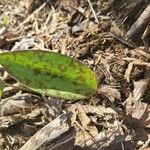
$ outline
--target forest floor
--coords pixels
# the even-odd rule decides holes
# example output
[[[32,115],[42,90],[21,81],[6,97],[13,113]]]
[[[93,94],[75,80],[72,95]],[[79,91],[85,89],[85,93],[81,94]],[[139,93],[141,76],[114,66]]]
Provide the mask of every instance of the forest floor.
[[[32,150],[36,149],[43,150],[78,150],[82,149],[89,150],[150,150],[150,96],[149,92],[150,72],[150,65],[149,32],[142,41],[143,35],[148,28],[150,19],[150,4],[149,0],[81,0],[26,0],[4,0],[0,2],[0,46],[1,52],[34,49],[47,50],[63,54],[78,60],[86,64],[95,72],[99,85],[97,93],[91,97],[84,100],[71,101],[45,96],[38,94],[20,90],[17,87],[18,83],[0,66],[0,74],[2,79],[9,83],[15,86],[9,86],[4,89],[0,104],[1,115],[0,116],[0,149],[5,150]]]

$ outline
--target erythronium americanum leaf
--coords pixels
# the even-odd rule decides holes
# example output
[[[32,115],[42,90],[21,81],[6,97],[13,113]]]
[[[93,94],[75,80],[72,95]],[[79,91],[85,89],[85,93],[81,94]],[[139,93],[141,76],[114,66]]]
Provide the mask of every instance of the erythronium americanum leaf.
[[[0,98],[2,95],[3,89],[5,88],[6,84],[3,80],[0,79]]]
[[[66,56],[60,54],[47,51],[39,50],[26,50],[22,51],[17,51],[2,53],[0,55],[0,63],[9,74],[11,75],[24,86],[34,91],[45,95],[57,97],[67,99],[83,99],[95,93],[97,89],[97,83],[95,75],[86,65],[81,63],[78,61]]]

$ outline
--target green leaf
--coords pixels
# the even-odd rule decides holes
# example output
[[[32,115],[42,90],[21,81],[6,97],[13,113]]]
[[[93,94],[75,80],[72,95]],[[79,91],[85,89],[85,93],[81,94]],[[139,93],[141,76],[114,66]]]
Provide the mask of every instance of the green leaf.
[[[2,24],[5,26],[9,26],[10,22],[9,16],[3,16],[2,20]]]
[[[0,98],[2,95],[3,89],[5,88],[6,84],[3,80],[0,79]]]
[[[95,75],[85,64],[80,63],[80,62],[69,57],[56,53],[40,50],[25,50],[23,51],[17,51],[2,53],[0,55],[0,63],[9,74],[11,75],[23,85],[28,88],[39,93],[51,96],[58,97],[66,99],[82,99],[87,97],[95,93],[97,89],[97,83]]]

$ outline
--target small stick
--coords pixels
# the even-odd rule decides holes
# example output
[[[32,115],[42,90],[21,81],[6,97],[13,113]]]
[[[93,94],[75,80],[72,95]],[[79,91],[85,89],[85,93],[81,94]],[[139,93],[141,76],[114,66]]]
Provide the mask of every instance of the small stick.
[[[53,121],[49,123],[41,129],[30,138],[20,149],[21,150],[35,150],[37,149],[43,144],[47,141],[50,143],[51,142],[58,137],[69,130],[69,126],[70,127],[68,122],[70,114],[66,113],[68,114],[63,114],[54,119]]]
[[[92,12],[94,16],[96,22],[99,23],[98,18],[94,10],[90,0],[87,0],[91,9]]]
[[[52,13],[53,14],[55,10],[52,6],[52,10],[48,15],[46,21],[45,21],[43,26],[41,30],[43,33],[45,31],[49,22],[52,17]]]
[[[23,21],[16,29],[16,32],[18,30],[26,23],[37,13],[40,11],[46,6],[47,2],[44,3],[36,10]]]
[[[149,4],[140,16],[137,20],[131,27],[128,31],[127,33],[127,37],[131,38],[132,37],[138,32],[140,31],[138,30],[142,30],[147,24],[150,20],[150,4]]]
[[[123,44],[130,47],[130,48],[134,48],[136,47],[123,39],[124,38],[118,37],[114,34],[110,32],[109,34],[113,37],[119,41]]]

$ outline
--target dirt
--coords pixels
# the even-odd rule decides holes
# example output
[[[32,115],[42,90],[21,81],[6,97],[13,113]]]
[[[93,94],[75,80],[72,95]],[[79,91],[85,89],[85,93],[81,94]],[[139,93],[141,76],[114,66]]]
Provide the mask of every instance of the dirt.
[[[66,149],[70,150],[74,149],[107,150],[148,150],[150,147],[150,110],[149,93],[150,71],[149,67],[150,55],[146,45],[150,43],[143,44],[142,35],[148,23],[146,24],[144,29],[136,33],[136,36],[131,38],[127,37],[127,33],[143,11],[149,5],[149,1],[145,0],[128,0],[124,1],[110,0],[72,0],[50,0],[46,1],[42,0],[30,0],[26,1],[12,0],[0,2],[0,48],[2,52],[26,49],[36,49],[53,51],[77,59],[83,63],[87,64],[96,74],[99,86],[96,94],[84,100],[68,101],[51,97],[43,96],[39,94],[33,93],[9,86],[3,92],[2,100],[0,104],[1,108],[0,125],[0,149],[6,150],[18,150],[33,136],[41,129],[64,113],[72,112],[72,116],[70,119],[70,126],[67,132],[57,137],[51,141],[47,140],[36,149]],[[0,68],[1,76],[6,82],[16,85],[18,83],[14,79],[5,72],[3,68]],[[70,140],[69,135],[74,140],[69,143],[66,142],[66,139]],[[9,23],[3,20],[6,16]],[[90,4],[92,5],[93,11],[91,9]]]

